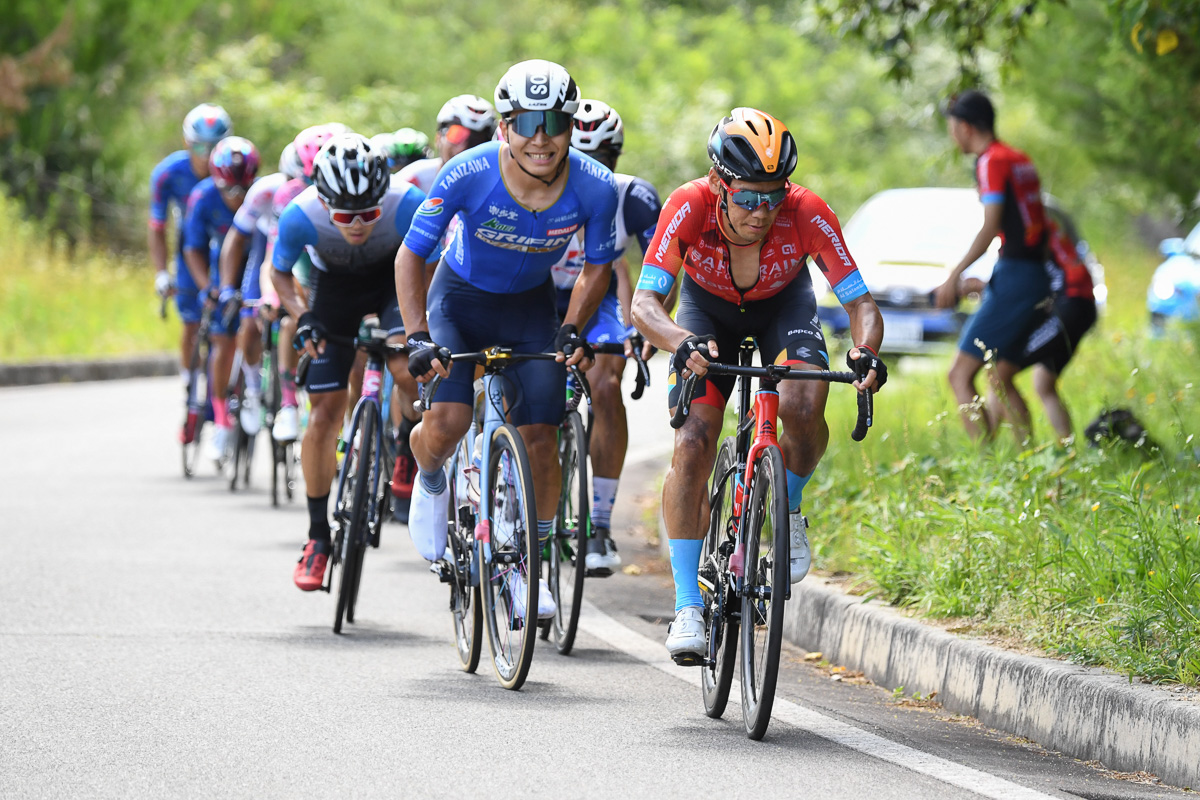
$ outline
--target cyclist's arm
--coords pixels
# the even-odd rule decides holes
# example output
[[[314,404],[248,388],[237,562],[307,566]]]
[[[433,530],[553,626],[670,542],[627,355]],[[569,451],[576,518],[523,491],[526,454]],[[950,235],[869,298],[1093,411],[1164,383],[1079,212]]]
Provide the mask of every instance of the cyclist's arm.
[[[1000,234],[1003,211],[1003,203],[985,203],[983,207],[984,211],[984,222],[967,252],[951,272],[944,283],[935,290],[939,307],[946,308],[954,307],[958,300],[958,282],[963,272],[972,264],[984,255],[995,237]]]
[[[692,333],[675,323],[668,311],[667,299],[674,295],[678,287],[678,277],[683,269],[688,240],[697,234],[701,213],[697,211],[697,205],[690,196],[691,189],[685,185],[671,195],[661,211],[653,237],[645,248],[643,267],[633,295],[631,310],[632,322],[650,343],[661,350],[672,352]],[[711,344],[711,352],[716,355],[715,343]]]
[[[156,272],[161,272],[167,269],[168,250],[165,227],[152,221],[148,227],[148,245],[151,263]]]
[[[241,232],[236,226],[232,226],[227,233],[223,241],[219,263],[220,283],[222,287],[229,286],[241,286],[241,275],[244,269],[246,253],[246,244],[251,236]]]
[[[282,305],[296,319],[309,310],[306,298],[298,289],[292,274],[293,267],[305,251],[306,246],[317,242],[317,232],[301,207],[295,204],[289,204],[280,217],[271,258],[271,281]]]
[[[184,245],[183,254],[185,263],[200,294],[202,295],[209,289],[209,265],[207,249],[200,249]]]
[[[395,280],[397,297],[406,332],[410,334],[417,332],[428,332],[428,322],[426,312],[427,290],[425,257],[412,251],[407,244],[402,244],[397,253],[395,264]]]
[[[150,181],[150,204],[148,224],[148,244],[151,263],[157,273],[167,269],[168,251],[166,236],[166,224],[168,205],[166,194],[167,186],[167,175],[161,163],[153,170]]]
[[[279,299],[280,304],[284,307],[293,318],[298,319],[305,312],[309,310],[306,298],[297,289],[297,285],[290,271],[283,271],[273,267],[270,271],[271,275],[271,284]]]
[[[607,289],[612,269],[612,262],[599,264],[585,262],[571,293],[568,309],[562,323],[574,325],[578,330],[582,330],[598,309]]]
[[[622,255],[615,261],[615,273],[617,297],[623,317],[627,325],[631,323],[631,308],[633,289],[629,273],[630,267],[627,259]]]
[[[204,294],[210,286],[210,238],[200,210],[202,193],[194,189],[188,201],[181,232],[184,261],[200,294]]]

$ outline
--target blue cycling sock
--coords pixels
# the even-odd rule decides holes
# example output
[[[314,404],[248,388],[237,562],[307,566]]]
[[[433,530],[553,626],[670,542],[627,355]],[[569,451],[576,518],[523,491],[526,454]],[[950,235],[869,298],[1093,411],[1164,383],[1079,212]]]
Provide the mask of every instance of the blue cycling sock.
[[[669,551],[676,592],[676,611],[690,606],[703,607],[703,602],[698,583],[698,570],[703,542],[698,539],[669,539]]]
[[[787,477],[789,504],[789,511],[794,512],[800,510],[804,489],[812,477],[815,471],[806,476],[801,476],[789,470],[785,470]]]
[[[431,494],[435,495],[443,492],[447,489],[447,484],[444,471],[440,469],[429,472],[418,466],[421,483],[425,490]]]
[[[549,520],[538,520],[537,522],[539,543],[543,543],[547,541],[554,529],[555,520],[553,518]]]

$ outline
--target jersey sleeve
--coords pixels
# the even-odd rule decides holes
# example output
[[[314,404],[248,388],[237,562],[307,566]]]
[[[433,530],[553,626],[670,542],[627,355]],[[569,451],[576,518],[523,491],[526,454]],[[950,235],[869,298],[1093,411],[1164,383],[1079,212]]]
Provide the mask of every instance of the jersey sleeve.
[[[317,231],[299,204],[293,202],[286,207],[280,218],[277,232],[277,236],[272,255],[272,265],[278,271],[290,273],[303,252],[306,245],[315,245],[317,241]]]
[[[269,185],[261,179],[250,188],[243,203],[234,215],[233,226],[238,232],[245,236],[252,236],[255,228],[262,215],[270,213],[273,197],[273,192],[267,190]]]
[[[187,203],[187,207],[182,226],[182,248],[187,249],[208,251],[210,238],[204,220],[204,193],[202,187],[197,186],[190,194]]]
[[[652,185],[639,178],[635,178],[630,184],[623,208],[625,230],[637,237],[641,251],[645,253],[654,234],[662,206],[660,198]]]
[[[459,162],[461,154],[443,166],[429,194],[416,208],[404,237],[404,245],[411,251],[428,261],[439,247],[451,219],[461,210],[466,192],[471,182],[468,176],[452,178],[450,174]]]
[[[616,229],[615,218],[618,202],[616,183],[610,171],[602,177],[597,177],[590,181],[589,198],[591,202],[590,212],[585,223],[584,238],[584,259],[587,264],[609,264],[615,259]]]
[[[981,203],[986,205],[1004,203],[1005,193],[1008,174],[1008,164],[1006,160],[990,152],[985,152],[978,160],[976,166],[976,175]]]
[[[407,191],[398,205],[394,222],[396,231],[401,237],[405,237],[411,228],[414,217],[426,198],[425,194],[414,184],[406,184]],[[440,243],[426,258],[427,263],[439,260],[441,253]]]
[[[838,219],[826,203],[812,192],[808,192],[799,205],[796,223],[803,232],[802,244],[826,279],[840,302],[845,304],[867,293],[867,288],[845,243]]]
[[[660,213],[655,231],[644,252],[643,266],[636,289],[652,291],[665,296],[670,292],[684,263],[686,252],[686,238],[700,222],[704,209],[693,195],[694,187],[690,183],[672,193]]]
[[[169,198],[168,189],[170,176],[165,159],[157,165],[151,173],[150,188],[149,225],[157,230],[164,227],[167,219]]]

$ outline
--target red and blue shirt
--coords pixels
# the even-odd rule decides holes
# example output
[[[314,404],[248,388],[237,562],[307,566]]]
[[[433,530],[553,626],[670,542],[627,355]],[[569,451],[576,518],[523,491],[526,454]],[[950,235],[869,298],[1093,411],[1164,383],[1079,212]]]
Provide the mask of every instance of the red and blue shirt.
[[[1045,254],[1046,228],[1046,216],[1042,202],[1040,181],[1036,168],[1025,154],[995,139],[978,158],[976,164],[976,178],[981,201],[984,205],[1003,204],[1000,257],[1041,262]]]

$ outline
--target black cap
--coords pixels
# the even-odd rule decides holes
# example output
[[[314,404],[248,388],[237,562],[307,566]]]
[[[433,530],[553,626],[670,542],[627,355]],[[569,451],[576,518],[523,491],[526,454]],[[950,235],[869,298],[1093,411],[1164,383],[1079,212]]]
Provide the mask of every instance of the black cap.
[[[946,115],[965,121],[979,130],[990,132],[994,129],[994,121],[995,115],[992,103],[984,93],[974,90],[967,90],[951,98],[947,106]]]

